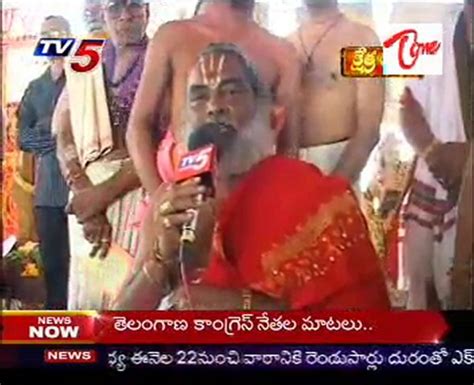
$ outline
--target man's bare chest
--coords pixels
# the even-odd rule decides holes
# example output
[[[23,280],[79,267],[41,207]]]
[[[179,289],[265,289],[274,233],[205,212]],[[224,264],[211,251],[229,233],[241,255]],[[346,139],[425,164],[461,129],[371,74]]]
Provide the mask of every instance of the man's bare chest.
[[[349,79],[343,78],[341,70],[341,60],[337,53],[337,52],[320,53],[322,52],[313,54],[313,64],[305,66],[303,72],[303,85],[312,87],[319,86],[317,87],[331,88],[338,87],[345,83]]]
[[[304,34],[302,35],[303,39],[300,39],[299,56],[303,72],[303,79],[309,87],[317,85],[325,87],[335,87],[345,80],[342,75],[341,66],[341,49],[348,45],[344,42],[336,31],[331,31],[320,41],[321,37],[319,33],[308,34],[304,40]]]

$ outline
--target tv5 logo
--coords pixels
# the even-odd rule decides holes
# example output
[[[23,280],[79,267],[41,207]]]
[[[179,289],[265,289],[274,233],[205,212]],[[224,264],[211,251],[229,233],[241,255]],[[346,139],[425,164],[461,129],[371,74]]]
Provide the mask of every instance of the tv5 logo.
[[[70,55],[75,45],[79,46],[75,51],[74,55],[71,59],[71,68],[77,72],[88,72],[94,70],[100,62],[100,54],[105,43],[105,39],[92,39],[78,40],[76,44],[76,39],[72,38],[41,38],[38,43],[34,52],[34,56],[59,57],[66,57]]]
[[[216,155],[215,148],[212,144],[207,146],[199,149],[186,154],[182,157],[179,163],[176,174],[176,180],[177,182],[213,171],[215,165],[216,159]]]
[[[200,149],[195,152],[190,153],[183,157],[179,165],[179,169],[182,171],[186,170],[191,169],[195,171],[207,170],[209,164],[211,160],[211,155],[213,150],[213,146],[209,146],[202,149]]]

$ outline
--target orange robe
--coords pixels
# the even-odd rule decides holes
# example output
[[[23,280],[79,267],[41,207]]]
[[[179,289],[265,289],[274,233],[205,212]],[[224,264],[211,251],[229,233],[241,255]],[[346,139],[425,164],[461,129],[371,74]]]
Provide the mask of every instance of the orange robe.
[[[214,240],[214,250],[208,267],[202,277],[202,283],[229,289],[250,289],[287,303],[290,309],[336,310],[361,309],[389,309],[390,305],[383,273],[377,256],[370,240],[367,227],[349,183],[341,178],[323,175],[315,166],[300,161],[279,156],[275,156],[265,160],[251,170],[224,205],[218,220]]]

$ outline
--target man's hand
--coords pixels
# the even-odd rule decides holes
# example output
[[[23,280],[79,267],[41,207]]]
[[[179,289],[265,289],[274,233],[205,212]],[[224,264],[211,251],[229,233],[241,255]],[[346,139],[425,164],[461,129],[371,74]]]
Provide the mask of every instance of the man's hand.
[[[180,184],[162,184],[152,196],[153,212],[153,220],[158,249],[161,257],[165,260],[172,260],[176,258],[179,248],[179,244],[181,229],[183,225],[191,221],[194,217],[185,211],[192,209],[198,209],[202,204],[201,200],[199,196],[206,193],[206,187],[199,185],[201,179],[197,178]]]
[[[469,146],[465,143],[457,143],[451,142],[439,145],[427,158],[426,160],[430,170],[435,178],[441,183],[446,190],[456,193],[459,189],[462,180],[465,164],[468,156]]]
[[[102,185],[95,185],[75,192],[74,195],[66,209],[67,212],[76,216],[79,223],[83,224],[92,218],[106,211],[107,207],[112,203],[110,200],[110,195]]]
[[[176,290],[174,294],[173,301],[178,310],[214,310],[218,311],[229,310],[238,310],[242,308],[243,300],[241,294],[239,296],[237,291],[233,291],[202,285],[193,285],[189,287],[189,299],[183,286]]]
[[[348,179],[351,183],[355,183],[360,178],[360,174],[366,165],[372,151],[378,142],[380,137],[380,127],[384,110],[385,92],[385,79],[381,78],[377,79],[373,78],[360,78],[352,80],[356,97],[354,106],[356,110],[355,118],[352,124],[354,126],[348,142],[338,160],[336,166],[331,173]],[[376,34],[371,28],[359,26],[354,32],[353,39],[361,45],[370,46],[376,46],[381,44]]]
[[[407,140],[417,153],[421,152],[429,146],[434,137],[432,133],[429,125],[424,116],[423,109],[410,90],[407,86],[400,100],[401,106],[401,123],[402,129]]]
[[[105,258],[111,245],[112,228],[105,214],[101,214],[94,217],[86,221],[83,225],[84,236],[89,243],[93,244],[93,248],[89,256],[94,257],[98,255],[101,259]]]

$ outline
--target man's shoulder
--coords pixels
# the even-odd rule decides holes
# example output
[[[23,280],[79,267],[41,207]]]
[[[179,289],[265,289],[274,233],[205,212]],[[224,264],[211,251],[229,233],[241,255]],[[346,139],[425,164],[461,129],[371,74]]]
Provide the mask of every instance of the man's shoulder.
[[[352,18],[344,14],[342,14],[334,30],[338,37],[337,40],[344,44],[363,44],[370,45],[368,44],[379,45],[379,39],[374,29],[370,26]],[[315,25],[310,22],[305,22],[297,29],[290,34],[287,39],[295,45],[297,46],[301,44],[301,36],[315,28]]]
[[[198,28],[200,24],[196,18],[190,18],[192,19],[175,20],[169,21],[161,25],[155,33],[155,36],[165,34],[174,34],[187,31],[194,30]]]
[[[30,82],[28,86],[35,87],[45,82],[44,81],[48,78],[48,70],[46,70],[39,76],[31,81]]]
[[[24,95],[26,95],[39,89],[44,84],[47,77],[47,71],[44,72],[44,73],[29,82],[25,90]]]
[[[351,40],[357,41],[361,44],[379,44],[379,40],[380,41],[376,32],[372,27],[359,21],[352,19],[348,17],[344,17],[344,29],[346,30],[348,38],[350,36]]]
[[[267,44],[271,45],[271,47],[277,49],[279,54],[285,51],[289,52],[293,52],[294,48],[292,44],[286,39],[273,34],[266,29],[262,27],[255,23],[255,27],[259,34],[261,38],[265,40]]]
[[[293,46],[296,46],[300,44],[300,41],[301,27],[298,28],[290,33],[286,38],[286,41],[290,42]]]
[[[167,22],[161,25],[155,33],[152,40],[152,44],[158,44],[161,48],[164,45],[171,47],[169,48],[178,47],[183,44],[186,44],[190,37],[193,37],[201,33],[203,26],[196,18],[190,18],[192,19],[175,20]]]

